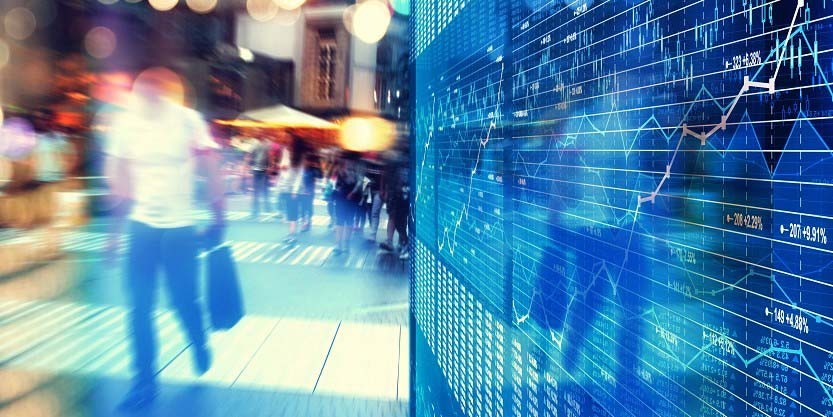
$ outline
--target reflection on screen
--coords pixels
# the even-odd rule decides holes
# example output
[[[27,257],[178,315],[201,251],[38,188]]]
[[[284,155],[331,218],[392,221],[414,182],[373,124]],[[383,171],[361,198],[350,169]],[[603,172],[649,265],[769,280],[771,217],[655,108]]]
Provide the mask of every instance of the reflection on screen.
[[[444,1],[416,0],[414,7],[413,67],[416,79],[414,213],[416,233],[413,287],[416,332],[416,409],[419,416],[833,416],[833,187],[833,2],[818,0],[708,0]]]

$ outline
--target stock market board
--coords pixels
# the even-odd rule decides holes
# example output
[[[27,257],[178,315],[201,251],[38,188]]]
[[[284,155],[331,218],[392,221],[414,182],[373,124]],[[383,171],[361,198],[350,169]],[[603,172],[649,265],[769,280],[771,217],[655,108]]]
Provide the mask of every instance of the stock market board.
[[[415,347],[415,406],[417,416],[691,416],[833,416],[833,60],[833,0],[412,0],[413,133],[412,137],[414,244],[412,287]]]

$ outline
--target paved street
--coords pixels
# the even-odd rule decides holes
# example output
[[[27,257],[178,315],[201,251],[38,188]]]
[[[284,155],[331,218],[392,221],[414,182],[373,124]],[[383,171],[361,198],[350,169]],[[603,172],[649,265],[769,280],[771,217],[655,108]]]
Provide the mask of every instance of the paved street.
[[[212,333],[211,340],[215,366],[201,378],[193,377],[189,346],[163,295],[156,317],[160,345],[158,366],[163,389],[157,403],[137,415],[158,416],[407,416],[409,387],[408,382],[407,261],[377,249],[377,245],[355,235],[351,253],[338,256],[332,253],[334,235],[329,229],[324,202],[317,202],[312,230],[300,237],[297,245],[289,246],[281,243],[288,227],[271,213],[249,221],[247,198],[231,197],[227,243],[234,252],[245,300],[246,316],[232,331]],[[106,219],[94,219],[82,229],[65,232],[61,240],[64,257],[15,275],[0,278],[0,416],[117,416],[115,405],[128,387],[130,359],[125,328],[126,303],[121,288],[121,269],[105,262],[102,250],[106,242]],[[386,222],[382,223],[378,237],[382,240]]]

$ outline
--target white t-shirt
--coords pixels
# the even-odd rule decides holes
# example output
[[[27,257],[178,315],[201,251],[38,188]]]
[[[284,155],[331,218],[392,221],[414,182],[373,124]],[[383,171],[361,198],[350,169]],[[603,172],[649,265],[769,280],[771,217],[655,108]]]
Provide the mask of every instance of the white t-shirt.
[[[129,218],[156,228],[173,228],[189,226],[195,224],[193,197],[195,177],[195,151],[219,148],[210,135],[206,124],[197,112],[170,102],[160,104],[154,118],[145,118],[138,112],[127,111],[116,117],[107,141],[107,154],[129,160],[134,202]]]

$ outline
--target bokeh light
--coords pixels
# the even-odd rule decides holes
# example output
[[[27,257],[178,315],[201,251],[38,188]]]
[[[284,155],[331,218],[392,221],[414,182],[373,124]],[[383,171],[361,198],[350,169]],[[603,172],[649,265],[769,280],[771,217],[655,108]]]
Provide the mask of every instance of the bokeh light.
[[[287,10],[293,10],[298,8],[304,4],[307,0],[276,0],[277,5],[281,8]]]
[[[247,10],[249,14],[254,20],[262,22],[269,21],[276,17],[279,10],[279,8],[273,0],[247,0]]]
[[[395,12],[404,15],[410,15],[410,0],[389,0],[391,6]]]
[[[0,154],[14,160],[29,154],[36,144],[36,139],[32,125],[24,119],[15,117],[5,121],[0,132],[2,136],[2,140],[0,140]]]
[[[377,42],[383,38],[387,31],[391,21],[391,17],[390,10],[386,4],[378,0],[368,0],[357,5],[353,17],[352,22],[353,34],[366,43],[372,44]]]
[[[11,37],[17,40],[24,40],[30,36],[35,30],[37,23],[35,16],[28,8],[18,7],[9,11],[4,18],[4,25],[6,33]]]
[[[186,89],[182,78],[172,70],[162,67],[154,67],[146,70],[139,74],[134,81],[132,90],[134,94],[158,94],[178,104],[186,104]]]
[[[108,28],[101,26],[92,29],[87,33],[84,40],[84,44],[87,51],[93,58],[103,59],[109,57],[115,50],[117,43],[116,35]]]
[[[107,5],[111,5],[115,4],[120,0],[97,0],[101,3]]]
[[[217,7],[218,0],[186,0],[186,3],[190,9],[196,13],[203,14],[209,13]]]
[[[298,7],[290,10],[280,8],[274,20],[280,25],[286,26],[290,26],[295,24],[299,20],[301,16],[301,9],[302,8]]]
[[[4,68],[8,64],[10,60],[11,53],[8,44],[0,40],[0,69]],[[2,118],[0,118],[0,122],[2,122]]]
[[[358,5],[351,5],[344,10],[343,15],[343,23],[347,31],[352,34],[354,33],[353,26],[353,22],[356,9]]]
[[[132,87],[132,78],[128,73],[122,72],[102,73],[91,89],[91,96],[99,101],[116,105],[123,105]]]
[[[159,11],[168,11],[172,9],[177,5],[179,0],[148,0],[149,4],[155,9]]]
[[[354,117],[346,120],[341,126],[341,143],[344,148],[348,150],[362,152],[387,150],[394,144],[396,136],[396,129],[394,124],[384,119],[378,118],[366,118]]]

